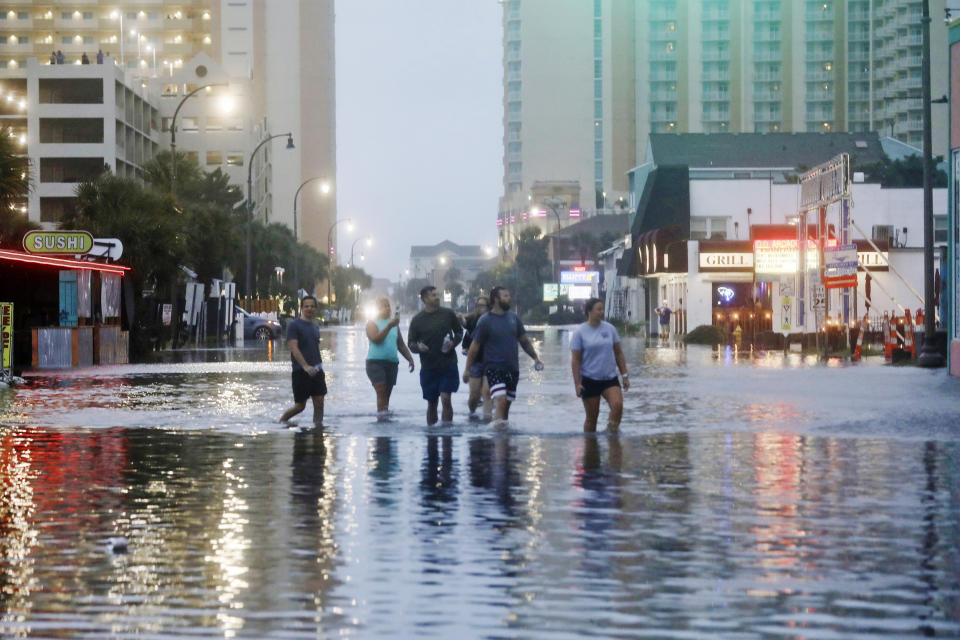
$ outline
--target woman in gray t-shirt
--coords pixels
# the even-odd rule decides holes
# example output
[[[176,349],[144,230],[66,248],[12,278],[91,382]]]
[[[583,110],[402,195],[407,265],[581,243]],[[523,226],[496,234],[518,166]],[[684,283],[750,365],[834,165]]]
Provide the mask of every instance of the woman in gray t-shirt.
[[[606,400],[610,408],[607,429],[613,431],[618,429],[622,417],[623,399],[618,372],[622,381],[622,389],[629,389],[629,377],[617,330],[613,325],[603,320],[604,314],[604,303],[596,298],[589,298],[583,306],[588,320],[576,329],[571,338],[571,366],[576,395],[582,399],[586,414],[584,432],[596,432],[601,397]]]

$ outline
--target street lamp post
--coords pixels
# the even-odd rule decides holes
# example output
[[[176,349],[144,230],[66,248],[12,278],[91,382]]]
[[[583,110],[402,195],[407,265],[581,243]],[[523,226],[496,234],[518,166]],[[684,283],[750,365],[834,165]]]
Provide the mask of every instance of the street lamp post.
[[[245,295],[252,298],[252,259],[251,232],[254,203],[252,197],[252,174],[253,160],[256,154],[265,144],[273,139],[286,136],[287,138],[286,149],[295,149],[292,137],[292,131],[284,134],[271,135],[267,137],[258,144],[251,153],[248,160],[247,198],[246,207],[247,211],[246,230],[246,258]]]
[[[293,204],[293,231],[296,245],[299,243],[298,234],[297,199],[300,192],[308,183],[322,179],[321,176],[309,178],[301,183],[295,193]],[[294,254],[294,282],[296,294],[299,300],[299,291],[300,287],[299,274],[299,256]],[[321,191],[325,194],[329,193],[331,187],[325,182],[321,184]],[[299,249],[295,246],[295,251]]]
[[[555,282],[559,282],[559,257],[560,239],[561,221],[558,212],[557,212],[555,203],[546,203],[555,217],[557,222],[557,229],[555,234],[554,249],[554,266],[554,278]]]
[[[330,261],[329,263],[330,267],[327,280],[328,286],[327,304],[329,305],[332,301],[331,288],[331,284],[333,261],[332,235],[334,230],[341,220],[336,220],[331,226],[328,231],[327,244],[327,254]],[[350,218],[342,220],[349,224],[353,221]]]
[[[354,265],[354,251],[356,244],[362,240],[366,240],[368,246],[370,246],[371,240],[372,242],[370,235],[365,237],[357,238],[352,244],[351,248],[350,259],[350,266],[353,267]]]
[[[922,24],[922,56],[921,61],[922,89],[923,137],[923,200],[924,234],[924,310],[925,318],[924,337],[917,363],[925,367],[939,367],[945,364],[943,358],[937,349],[935,339],[935,324],[934,287],[932,179],[931,173],[932,153],[931,101],[930,55],[930,29],[929,0],[923,0],[921,20]]]
[[[172,116],[170,125],[171,145],[171,194],[175,194],[176,168],[176,120],[180,110],[187,100],[202,90],[215,86],[227,86],[227,83],[208,83],[196,88],[184,96],[180,101]]]

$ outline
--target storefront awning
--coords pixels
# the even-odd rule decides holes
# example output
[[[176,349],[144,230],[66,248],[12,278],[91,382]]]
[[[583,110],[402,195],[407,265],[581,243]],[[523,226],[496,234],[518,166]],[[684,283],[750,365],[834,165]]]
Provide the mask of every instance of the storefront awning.
[[[24,252],[0,249],[0,261],[14,262],[53,267],[59,269],[88,270],[114,274],[122,276],[131,268],[113,263],[105,263],[70,259],[31,254]]]

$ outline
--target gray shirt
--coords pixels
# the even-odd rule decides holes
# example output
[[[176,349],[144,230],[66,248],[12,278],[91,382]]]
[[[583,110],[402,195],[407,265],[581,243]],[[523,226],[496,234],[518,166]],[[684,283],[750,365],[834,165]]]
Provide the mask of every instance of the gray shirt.
[[[513,311],[507,311],[502,314],[491,312],[484,314],[478,321],[475,329],[472,333],[473,342],[477,343],[483,354],[483,363],[485,368],[490,365],[508,368],[515,371],[519,371],[518,344],[518,339],[526,333],[524,326],[518,316]]]
[[[618,373],[618,369],[613,348],[614,344],[619,343],[620,339],[616,328],[611,324],[602,320],[597,327],[593,327],[588,323],[581,324],[574,332],[571,338],[570,347],[571,351],[580,351],[582,355],[581,364],[581,376],[597,380],[609,380],[616,377]]]
[[[318,368],[322,361],[319,346],[319,327],[315,324],[302,319],[296,318],[287,325],[286,332],[286,338],[288,342],[293,339],[298,340],[298,348],[308,364]],[[291,353],[291,359],[293,366],[293,370],[301,370],[301,366]]]

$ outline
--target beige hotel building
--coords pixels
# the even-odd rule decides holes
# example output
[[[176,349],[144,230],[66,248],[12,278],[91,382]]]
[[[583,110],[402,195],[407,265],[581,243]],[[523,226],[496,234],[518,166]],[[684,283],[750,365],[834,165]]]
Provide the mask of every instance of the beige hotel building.
[[[293,226],[294,197],[302,182],[317,177],[298,195],[297,235],[324,253],[327,249],[327,233],[336,218],[334,19],[334,0],[132,0],[120,1],[74,0],[8,0],[0,5],[0,126],[11,126],[36,168],[36,190],[24,207],[32,219],[55,225],[76,185],[107,164],[120,175],[137,175],[143,162],[170,144],[169,124],[173,113],[192,89],[210,82],[225,83],[186,101],[177,116],[177,149],[195,156],[204,169],[222,168],[246,194],[247,176],[252,173],[256,217]],[[296,148],[287,150],[286,137],[268,142],[257,152],[251,169],[250,154],[266,136],[291,132]],[[62,51],[65,65],[51,65],[51,52]],[[102,50],[106,67],[97,67],[97,53]],[[85,53],[91,66],[80,64]],[[231,108],[222,108],[229,96]]]

